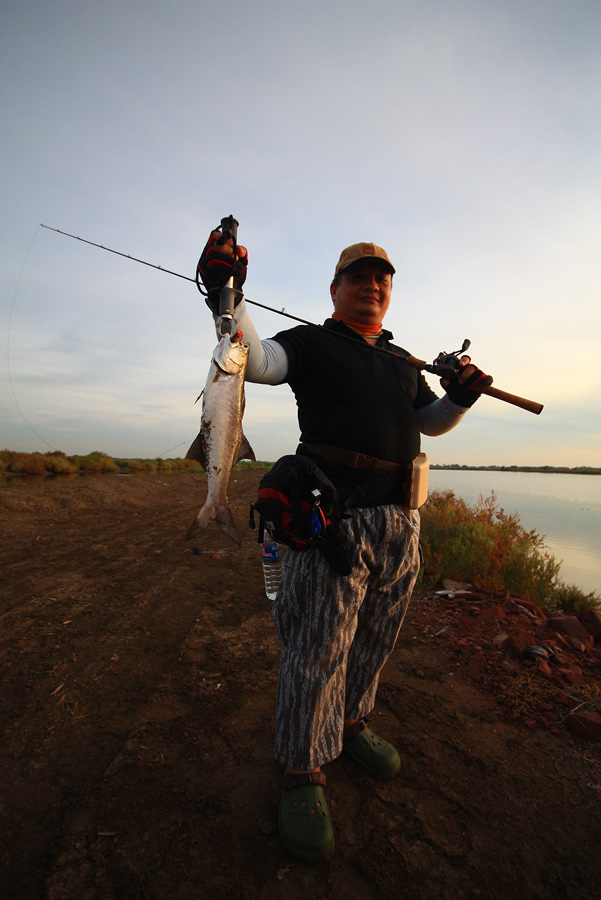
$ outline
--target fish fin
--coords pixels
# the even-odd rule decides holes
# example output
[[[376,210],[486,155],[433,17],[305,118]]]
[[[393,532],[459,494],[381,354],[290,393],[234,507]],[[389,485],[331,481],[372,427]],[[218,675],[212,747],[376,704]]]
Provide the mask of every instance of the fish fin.
[[[205,530],[209,524],[216,516],[216,510],[214,505],[205,503],[196,516],[186,534],[186,540],[189,540]]]
[[[207,528],[211,521],[215,520],[224,533],[234,541],[239,546],[241,546],[241,539],[230,508],[223,505],[217,506],[213,504],[205,503],[193,521],[186,535],[186,541],[195,537]]]
[[[241,539],[236,524],[229,506],[223,506],[221,507],[217,507],[216,514],[216,521],[223,531],[229,537],[239,546],[241,546]]]
[[[236,462],[246,459],[256,461],[256,457],[254,452],[247,438],[242,433],[242,436],[239,448]]]
[[[205,463],[205,452],[204,439],[201,431],[194,440],[186,454],[185,458],[198,461],[206,471],[207,467]]]

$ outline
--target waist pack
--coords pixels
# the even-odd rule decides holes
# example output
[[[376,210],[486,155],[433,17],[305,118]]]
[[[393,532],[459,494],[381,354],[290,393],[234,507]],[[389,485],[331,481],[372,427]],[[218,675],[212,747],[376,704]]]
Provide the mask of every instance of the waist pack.
[[[257,499],[251,504],[249,526],[255,528],[255,511],[260,516],[258,539],[259,543],[264,543],[266,530],[273,539],[299,551],[317,549],[339,574],[345,576],[350,574],[352,567],[350,556],[340,533],[340,523],[342,516],[341,502],[336,488],[313,460],[298,454],[285,456],[279,459],[260,481]]]

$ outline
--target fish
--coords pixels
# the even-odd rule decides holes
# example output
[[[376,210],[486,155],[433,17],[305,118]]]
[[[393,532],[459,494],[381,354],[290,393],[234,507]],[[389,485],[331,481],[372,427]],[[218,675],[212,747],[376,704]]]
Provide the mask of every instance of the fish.
[[[207,474],[207,495],[205,501],[188,530],[186,541],[198,535],[213,521],[240,547],[241,539],[229,504],[228,491],[232,468],[241,459],[256,460],[254,452],[243,432],[242,421],[245,405],[244,382],[249,353],[249,344],[243,340],[242,332],[238,331],[231,335],[224,335],[213,352],[203,396],[203,402],[200,431],[187,452],[186,458],[199,461]]]

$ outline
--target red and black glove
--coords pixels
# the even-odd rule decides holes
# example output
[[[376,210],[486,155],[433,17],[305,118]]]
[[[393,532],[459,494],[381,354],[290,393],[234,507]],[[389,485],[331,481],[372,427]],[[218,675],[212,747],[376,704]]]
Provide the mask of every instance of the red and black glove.
[[[220,231],[216,230],[212,232],[197,264],[197,285],[201,281],[207,294],[206,299],[207,304],[214,314],[219,314],[219,292],[226,284],[230,277],[234,277],[234,286],[240,291],[246,279],[248,260],[247,248],[236,246],[231,238],[225,238]]]
[[[458,378],[452,379],[446,388],[446,393],[453,402],[463,407],[471,407],[477,400],[481,394],[483,388],[492,384],[493,380],[492,376],[487,375],[479,368],[471,366],[476,370],[461,383]]]

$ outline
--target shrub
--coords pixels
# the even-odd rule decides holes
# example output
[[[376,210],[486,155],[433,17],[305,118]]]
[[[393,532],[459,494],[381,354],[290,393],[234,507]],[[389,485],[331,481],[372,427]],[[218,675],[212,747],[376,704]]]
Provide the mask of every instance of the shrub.
[[[46,471],[55,474],[74,474],[78,472],[78,465],[72,460],[68,458],[62,453],[51,454],[47,453],[45,456],[45,463]]]
[[[20,473],[24,472],[24,467],[30,454],[5,450],[3,453],[3,461],[6,470],[13,473]]]
[[[601,600],[595,592],[585,593],[575,585],[563,583],[561,580],[556,587],[554,593],[555,605],[563,611],[567,613],[574,613],[584,610],[595,610],[601,608]]]
[[[432,491],[421,511],[422,530],[421,540],[425,558],[425,566],[422,575],[423,584],[428,588],[445,576],[460,581],[469,581],[489,590],[505,590],[541,606],[560,606],[564,603],[587,604],[578,608],[593,608],[601,601],[593,594],[588,596],[573,585],[569,588],[558,581],[559,565],[545,547],[544,538],[533,531],[526,530],[515,515],[508,515],[498,504],[494,492],[487,500],[481,497],[474,507],[469,506],[450,491]]]
[[[132,474],[147,471],[146,461],[138,459],[120,459],[115,461],[119,468],[119,470],[125,474]]]
[[[46,466],[44,456],[40,453],[35,452],[31,454],[23,454],[24,458],[20,464],[20,472],[29,475],[46,475]]]
[[[70,458],[77,464],[79,470],[85,474],[104,473],[115,473],[120,470],[116,462],[106,454],[100,451],[95,451],[85,456],[75,456]]]

